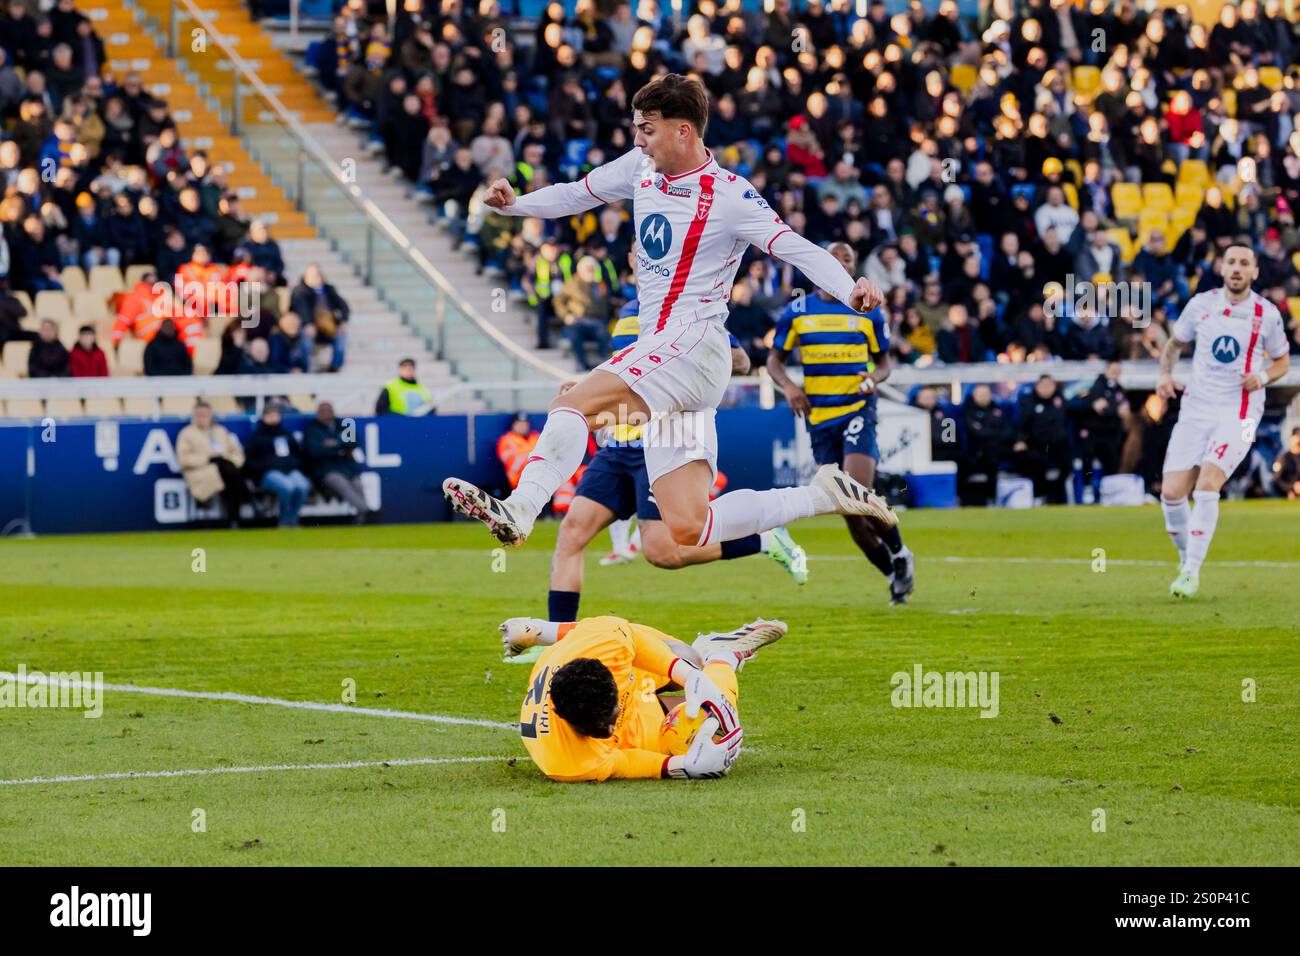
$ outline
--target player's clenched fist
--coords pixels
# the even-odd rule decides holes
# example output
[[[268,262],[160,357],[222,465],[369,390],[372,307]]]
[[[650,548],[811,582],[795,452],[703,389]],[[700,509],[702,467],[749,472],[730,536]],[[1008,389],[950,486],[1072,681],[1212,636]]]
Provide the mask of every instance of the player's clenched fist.
[[[516,197],[513,189],[507,179],[501,178],[492,183],[484,197],[485,205],[497,209],[503,209],[514,204]]]
[[[852,308],[862,313],[867,313],[884,303],[884,294],[874,282],[865,278],[858,278],[855,284],[848,303]]]

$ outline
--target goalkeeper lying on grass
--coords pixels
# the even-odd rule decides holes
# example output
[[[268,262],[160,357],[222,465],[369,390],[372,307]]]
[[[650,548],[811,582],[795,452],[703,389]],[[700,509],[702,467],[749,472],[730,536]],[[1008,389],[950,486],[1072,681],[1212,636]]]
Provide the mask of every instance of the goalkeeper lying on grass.
[[[607,615],[570,623],[548,622],[533,618],[512,618],[500,626],[507,653],[514,656],[535,645],[550,645],[534,665],[521,710],[520,734],[531,758],[546,775],[556,781],[601,781],[611,778],[707,779],[727,775],[737,758],[743,736],[737,712],[737,670],[762,647],[779,639],[788,630],[783,622],[759,620],[731,632],[701,635],[689,646],[650,627]],[[676,688],[685,690],[685,702],[668,714],[657,693]]]

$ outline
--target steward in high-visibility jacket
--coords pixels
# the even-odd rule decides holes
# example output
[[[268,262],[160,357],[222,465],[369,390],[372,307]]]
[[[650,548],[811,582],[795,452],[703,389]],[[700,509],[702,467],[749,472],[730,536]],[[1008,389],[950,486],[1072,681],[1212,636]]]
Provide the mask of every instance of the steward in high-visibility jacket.
[[[510,429],[499,438],[497,446],[497,456],[504,466],[509,485],[512,490],[517,488],[521,474],[540,437],[539,433],[531,428],[530,420],[527,415],[520,413],[514,420]]]
[[[413,359],[404,359],[399,365],[399,376],[388,382],[380,394],[376,404],[376,414],[391,414],[412,415],[419,414],[420,410],[432,403],[431,392],[424,386],[417,383],[415,377],[415,363]]]
[[[573,258],[568,252],[561,253],[553,259],[548,259],[544,251],[548,243],[543,245],[543,252],[538,254],[535,261],[533,286],[528,299],[529,306],[536,306],[542,300],[550,300],[554,294],[573,274]]]

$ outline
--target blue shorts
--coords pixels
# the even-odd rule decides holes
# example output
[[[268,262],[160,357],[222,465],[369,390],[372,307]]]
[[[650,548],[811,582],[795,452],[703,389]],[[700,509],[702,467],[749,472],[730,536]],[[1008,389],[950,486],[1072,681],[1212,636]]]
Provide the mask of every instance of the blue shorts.
[[[858,412],[843,420],[809,431],[814,459],[818,465],[833,464],[842,464],[845,455],[851,453],[865,455],[878,462],[880,457],[876,434],[876,419],[874,413]]]
[[[639,520],[661,520],[661,515],[652,495],[643,448],[610,444],[600,449],[587,466],[576,490],[576,495],[590,499],[612,511],[620,521],[635,514]]]

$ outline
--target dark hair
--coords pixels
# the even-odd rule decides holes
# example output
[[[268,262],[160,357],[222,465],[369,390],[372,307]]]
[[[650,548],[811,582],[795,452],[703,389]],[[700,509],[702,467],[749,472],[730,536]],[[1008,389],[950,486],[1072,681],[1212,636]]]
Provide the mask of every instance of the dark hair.
[[[608,738],[611,732],[610,726],[618,701],[617,687],[613,675],[603,663],[593,658],[576,658],[557,669],[551,679],[550,696],[554,712],[581,734],[595,738]]]
[[[1230,248],[1241,248],[1251,253],[1252,258],[1258,265],[1258,256],[1254,248],[1249,242],[1243,241],[1232,241],[1224,250],[1225,257],[1227,252]]]
[[[691,123],[698,135],[703,136],[707,123],[709,107],[708,96],[702,84],[696,80],[679,74],[667,74],[641,88],[632,99],[632,108],[644,114],[656,113],[665,120],[683,119]]]

